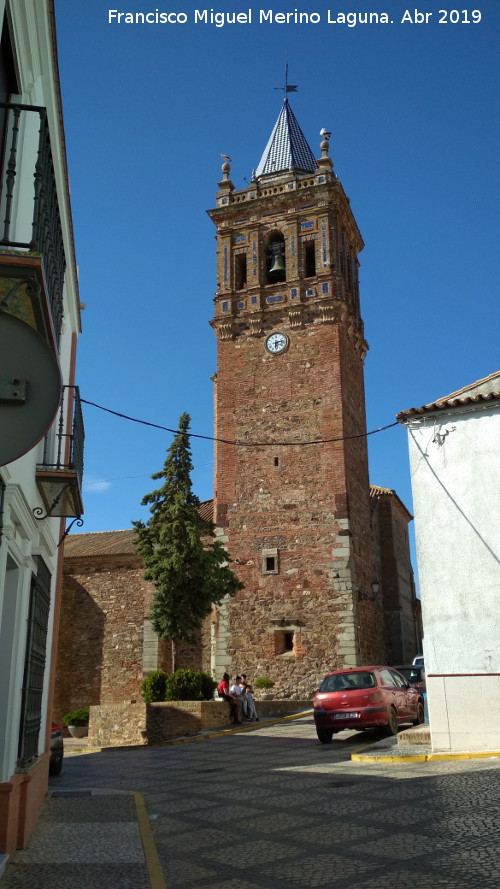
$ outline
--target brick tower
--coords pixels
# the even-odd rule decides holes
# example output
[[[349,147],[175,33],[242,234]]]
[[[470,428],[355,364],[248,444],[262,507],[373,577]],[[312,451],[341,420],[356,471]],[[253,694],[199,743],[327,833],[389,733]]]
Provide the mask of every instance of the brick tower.
[[[233,565],[246,588],[214,615],[212,640],[212,669],[244,669],[253,676],[269,675],[281,688],[327,669],[384,660],[382,617],[372,560],[363,370],[366,349],[358,292],[358,254],[364,245],[349,204],[329,156],[329,133],[321,130],[321,157],[316,161],[291,109],[285,91],[285,101],[249,187],[236,191],[231,181],[229,163],[223,163],[214,209],[208,212],[217,229],[217,284],[213,325],[217,340],[217,371],[214,380],[216,442],[214,480],[215,523],[231,554]]]

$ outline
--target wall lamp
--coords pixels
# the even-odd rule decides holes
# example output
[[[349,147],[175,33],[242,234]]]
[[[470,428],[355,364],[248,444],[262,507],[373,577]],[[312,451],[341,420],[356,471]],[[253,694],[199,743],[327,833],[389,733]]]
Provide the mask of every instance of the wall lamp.
[[[378,580],[374,579],[371,584],[371,588],[372,594],[370,595],[362,592],[358,592],[358,601],[367,601],[374,602],[376,599],[380,590],[380,584]]]

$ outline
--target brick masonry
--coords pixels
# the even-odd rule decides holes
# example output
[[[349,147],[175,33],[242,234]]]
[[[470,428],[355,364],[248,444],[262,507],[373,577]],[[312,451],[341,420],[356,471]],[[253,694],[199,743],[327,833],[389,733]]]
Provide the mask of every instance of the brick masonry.
[[[374,539],[367,460],[363,370],[366,348],[359,306],[357,258],[363,244],[345,194],[324,153],[315,175],[284,172],[234,192],[226,163],[214,210],[208,211],[217,229],[217,281],[213,326],[217,339],[217,372],[214,378],[215,437],[238,445],[216,441],[214,480],[215,519],[245,589],[219,610],[215,621],[224,635],[224,646],[214,644],[213,667],[270,676],[280,688],[337,667],[388,660],[388,642],[383,595],[373,596],[372,587],[383,562]],[[268,270],[268,245],[277,238],[283,242],[284,280],[271,282]],[[266,338],[275,331],[286,337],[286,348],[277,355],[266,350]],[[322,442],[299,448],[291,442]]]

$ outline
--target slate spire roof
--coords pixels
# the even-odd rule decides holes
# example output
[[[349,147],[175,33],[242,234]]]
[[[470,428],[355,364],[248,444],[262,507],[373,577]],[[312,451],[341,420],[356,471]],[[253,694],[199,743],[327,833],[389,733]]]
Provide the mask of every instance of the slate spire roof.
[[[276,122],[255,173],[257,178],[263,175],[295,170],[303,172],[314,172],[317,168],[317,162],[293,113],[286,97],[283,106]]]

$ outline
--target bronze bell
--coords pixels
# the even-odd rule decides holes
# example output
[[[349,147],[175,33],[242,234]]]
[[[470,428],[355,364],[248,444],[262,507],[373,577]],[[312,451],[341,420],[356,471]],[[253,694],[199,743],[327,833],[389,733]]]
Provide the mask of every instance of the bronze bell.
[[[283,252],[283,245],[279,243],[270,245],[273,256],[271,256],[271,265],[268,272],[269,279],[273,282],[285,281],[285,273],[286,269]]]

